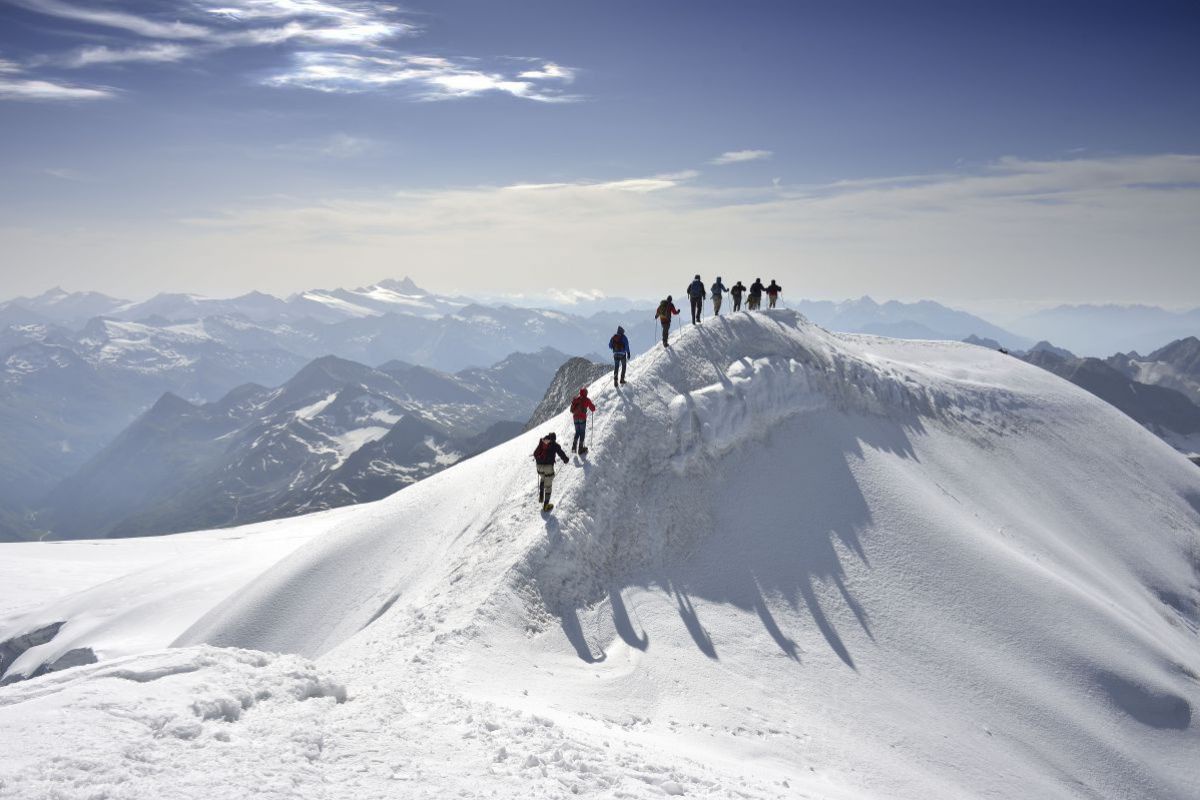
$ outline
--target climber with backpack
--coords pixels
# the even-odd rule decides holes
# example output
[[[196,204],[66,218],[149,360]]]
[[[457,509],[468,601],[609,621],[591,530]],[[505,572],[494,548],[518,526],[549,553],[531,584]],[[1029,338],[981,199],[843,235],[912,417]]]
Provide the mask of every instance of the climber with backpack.
[[[538,502],[542,504],[542,512],[550,512],[554,507],[551,501],[551,491],[555,474],[554,463],[557,456],[565,463],[569,463],[569,459],[556,440],[556,435],[553,431],[542,437],[533,453],[538,479]]]
[[[655,317],[660,323],[662,327],[662,340],[664,348],[670,348],[668,339],[671,322],[671,317],[681,312],[674,306],[672,297],[669,294],[659,305],[655,313]]]
[[[723,294],[729,291],[723,284],[720,276],[717,276],[716,280],[711,287],[711,296],[714,316],[719,316],[720,309],[722,304]]]
[[[704,297],[706,293],[705,287],[700,275],[697,274],[687,289],[690,301],[692,320],[692,324],[698,324],[700,320]]]
[[[743,283],[739,280],[729,291],[733,299],[733,311],[736,312],[741,309],[742,301],[742,295],[746,292],[746,288]]]
[[[774,278],[772,279],[770,284],[765,289],[768,296],[769,304],[769,308],[775,308],[779,294],[782,292],[782,287],[778,285]]]
[[[759,310],[761,303],[761,297],[765,288],[761,281],[761,278],[756,278],[749,289],[748,304],[747,303],[748,310]]]
[[[614,386],[625,384],[625,376],[627,364],[630,357],[630,344],[623,327],[618,326],[617,331],[610,339],[609,346],[614,358]]]
[[[586,387],[580,389],[579,394],[571,401],[570,410],[573,418],[575,430],[571,451],[580,455],[584,455],[589,451],[584,443],[588,411],[595,412],[597,408],[588,397],[588,391]]]

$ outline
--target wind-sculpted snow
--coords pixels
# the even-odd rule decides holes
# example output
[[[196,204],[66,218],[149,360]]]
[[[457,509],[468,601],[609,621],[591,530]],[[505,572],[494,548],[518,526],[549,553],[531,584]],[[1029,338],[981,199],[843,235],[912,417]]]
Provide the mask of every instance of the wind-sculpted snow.
[[[118,621],[60,644],[94,649],[102,661],[0,689],[0,698],[95,672],[149,644],[212,645],[315,657],[317,672],[346,689],[347,702],[257,702],[231,723],[217,715],[202,724],[231,736],[224,744],[204,728],[185,752],[168,736],[151,749],[114,755],[107,769],[135,771],[138,782],[109,796],[327,796],[331,785],[344,796],[661,797],[983,798],[988,797],[1194,799],[1200,778],[1194,755],[1200,745],[1200,475],[1187,460],[1112,407],[1043,370],[977,346],[832,335],[785,311],[711,319],[676,334],[672,347],[635,358],[620,390],[605,376],[590,388],[599,410],[589,425],[590,454],[558,469],[552,515],[538,511],[530,452],[548,428],[569,439],[568,414],[377,503],[303,519],[321,530],[253,579],[230,580],[175,619],[156,616],[154,637],[134,637]],[[19,730],[29,761],[0,766],[0,790],[35,796],[70,752],[32,724]],[[43,654],[74,629],[67,599],[9,623],[14,636],[64,621]],[[141,683],[124,680],[115,708],[136,708],[156,685],[222,674],[207,665],[189,674]],[[111,583],[126,594],[168,572],[151,569]],[[129,735],[115,722],[97,726],[109,736]],[[91,605],[116,590],[94,587]],[[135,759],[171,769],[140,771]],[[0,727],[15,718],[0,704]]]
[[[320,716],[332,705],[346,701],[346,688],[299,657],[206,647],[154,652],[71,670],[7,688],[0,696],[0,717],[4,724],[3,766],[0,770],[0,796],[73,798],[230,797],[219,787],[223,780],[259,780],[259,797],[280,797],[308,772],[315,778],[319,773],[313,764],[321,750]],[[263,719],[266,714],[289,714],[295,725],[282,730]],[[197,755],[208,761],[216,774],[231,770],[234,774],[206,775],[195,768]],[[256,748],[270,749],[274,764],[260,764],[253,754]],[[46,753],[47,742],[55,743],[52,753]]]

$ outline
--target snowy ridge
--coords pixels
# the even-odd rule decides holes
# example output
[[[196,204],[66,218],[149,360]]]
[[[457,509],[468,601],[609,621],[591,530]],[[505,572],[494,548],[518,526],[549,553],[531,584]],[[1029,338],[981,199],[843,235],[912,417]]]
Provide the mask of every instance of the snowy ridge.
[[[588,458],[560,468],[551,516],[534,507],[533,433],[517,438],[376,503],[275,523],[274,531],[309,530],[310,540],[279,547],[273,563],[198,600],[176,618],[163,608],[152,625],[121,612],[119,599],[161,579],[155,567],[0,622],[0,640],[65,621],[58,635],[25,654],[22,670],[85,646],[105,660],[175,644],[188,660],[216,645],[313,657],[324,680],[346,688],[346,703],[323,700],[255,705],[237,720],[200,729],[187,750],[146,737],[132,756],[94,765],[101,778],[137,777],[111,796],[237,797],[278,764],[299,781],[274,794],[319,797],[332,780],[348,796],[443,795],[653,797],[983,798],[1194,798],[1200,777],[1193,755],[1200,744],[1200,477],[1188,461],[1109,405],[1041,369],[976,346],[832,335],[785,311],[710,320],[682,331],[671,349],[636,358],[620,391],[605,377],[590,388],[597,406]],[[55,751],[78,733],[42,714],[42,726],[23,727],[0,779],[20,791],[53,784]],[[82,693],[103,662],[0,689],[0,699],[56,680]],[[297,761],[292,738],[322,731],[319,752]],[[89,608],[112,608],[105,630],[83,632]],[[236,680],[214,665],[186,674],[219,686]],[[540,426],[569,438],[565,413]],[[163,758],[173,764],[171,775],[137,767]]]

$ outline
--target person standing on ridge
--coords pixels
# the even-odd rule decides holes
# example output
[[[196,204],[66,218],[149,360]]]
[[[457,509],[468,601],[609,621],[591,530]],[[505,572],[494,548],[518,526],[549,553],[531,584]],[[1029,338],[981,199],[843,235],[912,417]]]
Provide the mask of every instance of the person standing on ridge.
[[[588,391],[586,387],[580,389],[579,394],[571,401],[570,408],[574,423],[575,431],[571,451],[584,456],[588,451],[584,443],[588,411],[595,412],[597,408],[588,397]]]
[[[756,278],[749,290],[747,310],[759,310],[761,303],[761,296],[765,288],[761,281],[761,278]]]
[[[668,339],[671,322],[671,317],[681,312],[674,306],[672,297],[668,295],[665,300],[660,303],[655,313],[655,318],[659,320],[662,327],[662,340],[664,348],[670,348]]]
[[[688,287],[687,292],[690,299],[692,319],[692,324],[699,324],[704,297],[706,293],[705,287],[701,279],[700,275],[696,275],[693,281]]]
[[[626,366],[630,356],[630,344],[623,327],[618,326],[617,331],[610,339],[609,346],[614,358],[614,386],[623,385],[625,381]]]
[[[550,512],[554,507],[551,501],[551,491],[555,474],[554,463],[557,456],[565,463],[569,463],[569,459],[556,440],[555,432],[550,432],[540,440],[533,454],[538,478],[538,502],[542,504],[542,512]]]
[[[714,316],[719,316],[720,308],[722,304],[722,294],[729,291],[723,284],[720,276],[717,276],[715,283],[714,282],[710,288]]]
[[[743,283],[739,280],[729,291],[733,299],[733,311],[736,312],[741,309],[742,299],[743,294],[746,292],[746,288]]]
[[[775,308],[779,294],[782,292],[782,287],[778,285],[774,279],[772,279],[770,285],[765,288],[769,301],[769,308]]]

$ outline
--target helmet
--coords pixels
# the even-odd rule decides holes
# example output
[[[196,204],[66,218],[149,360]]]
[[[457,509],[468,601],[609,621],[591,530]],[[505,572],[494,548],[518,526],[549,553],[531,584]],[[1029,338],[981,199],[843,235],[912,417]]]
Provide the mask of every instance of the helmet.
[[[556,441],[556,433],[554,432],[550,432],[543,438],[546,438],[552,441]]]
[[[700,280],[701,278],[702,277],[698,274],[696,274],[695,277],[696,280]]]
[[[620,326],[618,326],[617,331],[618,334],[624,334],[624,328]]]
[[[672,302],[673,299],[671,295],[668,295],[666,298],[666,302]]]

